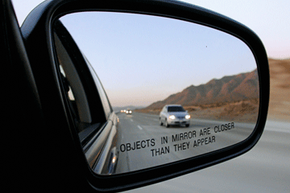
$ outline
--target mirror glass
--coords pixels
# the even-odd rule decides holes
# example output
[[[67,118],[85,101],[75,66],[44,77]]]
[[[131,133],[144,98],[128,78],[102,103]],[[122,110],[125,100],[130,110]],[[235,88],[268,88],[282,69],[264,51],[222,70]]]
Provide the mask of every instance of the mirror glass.
[[[103,147],[108,152],[105,157],[96,158],[91,166],[96,173],[103,175],[119,174],[148,168],[190,158],[225,148],[243,141],[250,136],[255,127],[258,115],[259,103],[259,86],[256,62],[252,52],[244,42],[237,38],[224,32],[202,25],[169,18],[139,14],[104,12],[81,12],[63,16],[60,20],[69,32],[99,78],[107,95],[113,110],[112,115],[114,131],[113,139],[103,139],[100,133],[95,141],[102,140],[106,143]]]

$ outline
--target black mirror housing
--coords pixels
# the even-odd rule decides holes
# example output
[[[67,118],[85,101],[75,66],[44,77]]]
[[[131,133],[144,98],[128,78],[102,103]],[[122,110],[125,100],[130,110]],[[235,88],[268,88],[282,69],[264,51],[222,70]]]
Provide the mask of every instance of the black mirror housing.
[[[70,171],[71,179],[75,179],[70,183],[76,186],[81,185],[85,186],[87,190],[108,191],[120,191],[158,182],[211,166],[228,160],[238,156],[250,150],[257,143],[263,132],[267,116],[269,99],[269,74],[268,59],[264,47],[262,43],[255,33],[243,25],[226,17],[208,10],[192,5],[176,1],[158,0],[142,0],[138,1],[132,0],[113,0],[105,1],[83,0],[65,0],[61,1],[45,1],[29,14],[21,29],[25,40],[25,44],[37,87],[39,91],[39,98],[43,111],[43,115],[49,128],[53,128],[52,130],[46,129],[47,136],[53,138],[53,146],[58,149],[55,154],[58,158],[55,160],[62,160],[59,167],[64,171]],[[100,11],[123,12],[154,15],[177,19],[200,24],[225,32],[242,40],[251,50],[256,60],[259,77],[260,90],[259,97],[259,113],[257,123],[253,133],[245,140],[235,145],[210,153],[205,154],[197,157],[134,172],[109,176],[104,176],[98,175],[92,172],[83,153],[82,148],[65,103],[63,97],[63,89],[60,82],[59,73],[56,67],[56,60],[54,48],[53,25],[62,15],[81,11]],[[74,159],[73,163],[64,164]],[[54,104],[50,104],[53,99]],[[59,132],[55,136],[55,131]]]

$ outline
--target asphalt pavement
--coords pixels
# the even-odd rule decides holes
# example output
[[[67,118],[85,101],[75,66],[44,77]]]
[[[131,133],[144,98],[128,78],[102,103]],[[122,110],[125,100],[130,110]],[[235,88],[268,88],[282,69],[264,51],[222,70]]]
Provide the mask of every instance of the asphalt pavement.
[[[252,133],[255,124],[220,121],[191,119],[190,127],[180,126],[172,126],[168,128],[164,126],[160,126],[159,122],[158,115],[145,114],[141,113],[134,113],[131,115],[127,115],[124,113],[119,113],[118,136],[117,144],[118,154],[118,161],[116,171],[116,173],[121,173],[139,170],[188,158],[217,150],[237,143],[247,138]]]
[[[273,192],[278,193],[290,192],[290,122],[283,122],[273,121],[269,120],[266,125],[265,130],[258,144],[250,151],[236,158],[220,164],[189,174],[166,181],[156,184],[133,190],[127,192],[141,193],[154,192],[160,192],[173,193],[177,192],[181,193],[198,192],[231,192],[240,193],[251,192],[271,193]]]

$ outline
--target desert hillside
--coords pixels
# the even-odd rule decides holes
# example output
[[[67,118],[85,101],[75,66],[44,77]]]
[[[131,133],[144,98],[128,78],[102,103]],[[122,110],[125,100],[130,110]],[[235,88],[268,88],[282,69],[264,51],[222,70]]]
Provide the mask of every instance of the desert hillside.
[[[152,104],[147,107],[149,109],[158,109],[162,108],[165,104],[180,104],[184,106],[193,106],[208,105],[222,103],[227,103],[232,102],[243,101],[253,99],[257,99],[259,91],[258,88],[258,82],[257,71],[255,70],[248,73],[237,74],[239,75],[226,76],[220,79],[213,79],[207,83],[197,86],[192,85],[188,87],[181,92],[173,94],[164,100],[156,102]]]
[[[147,107],[147,108],[136,110],[140,112],[159,114],[160,111],[165,104],[181,104],[191,114],[193,118],[204,119],[211,119],[246,122],[255,122],[258,114],[258,82],[257,71],[255,70],[251,72],[238,74],[239,75],[226,76],[220,79],[213,79],[207,83],[197,86],[192,85],[186,88],[181,92],[171,95],[162,101],[155,102]]]
[[[283,60],[279,60],[269,59],[270,73],[270,98],[269,113],[268,115],[269,119],[274,119],[279,120],[290,121],[290,59]]]
[[[214,79],[203,85],[195,86],[192,85],[186,88],[181,92],[171,95],[167,98],[165,100],[156,102],[143,109],[136,110],[140,112],[159,114],[162,107],[167,104],[181,104],[188,110],[192,117],[204,119],[219,119],[249,122],[255,122],[257,117],[258,105],[257,72],[253,70],[253,72],[230,76],[223,77],[221,80]],[[290,121],[290,59],[282,60],[269,59],[270,73],[270,101],[268,118],[271,119],[286,121]]]

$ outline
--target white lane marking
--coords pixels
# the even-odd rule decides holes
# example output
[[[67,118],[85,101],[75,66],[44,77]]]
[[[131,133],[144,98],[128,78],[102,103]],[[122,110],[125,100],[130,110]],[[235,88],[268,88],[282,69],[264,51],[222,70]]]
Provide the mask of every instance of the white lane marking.
[[[139,124],[138,127],[140,130],[144,130],[143,129]]]

